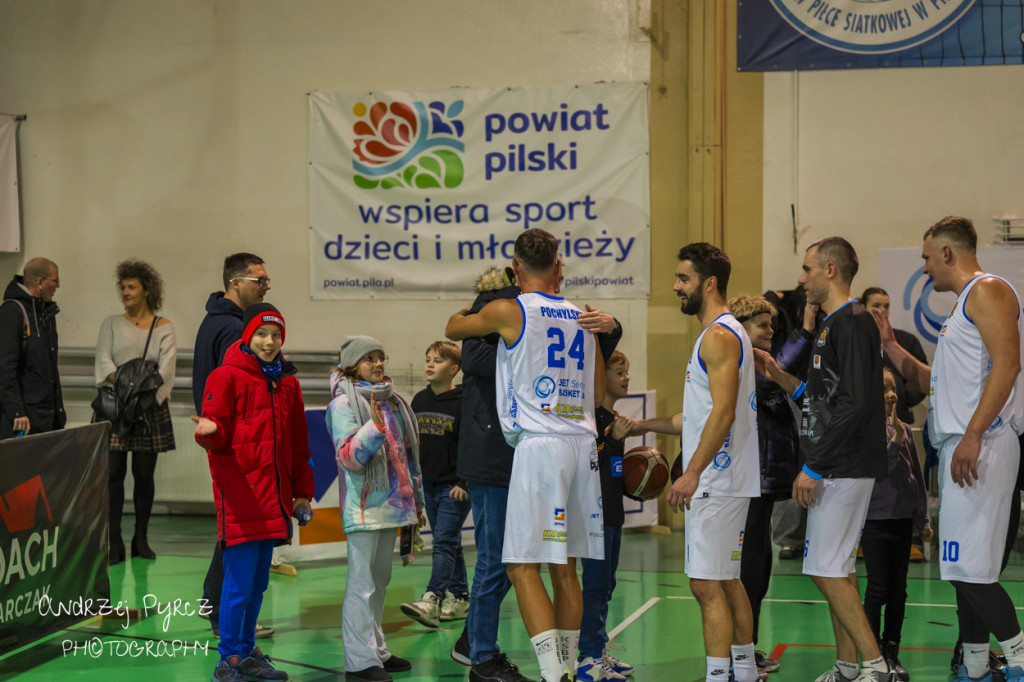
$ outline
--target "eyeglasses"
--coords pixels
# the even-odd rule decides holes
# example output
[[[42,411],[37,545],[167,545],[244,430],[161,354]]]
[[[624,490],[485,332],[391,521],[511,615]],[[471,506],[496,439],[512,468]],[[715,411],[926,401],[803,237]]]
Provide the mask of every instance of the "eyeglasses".
[[[361,359],[359,363],[368,363],[372,365],[379,363],[385,365],[389,362],[389,356],[385,354],[386,355],[369,355]]]
[[[252,277],[237,277],[234,279],[240,280],[251,281],[256,282],[258,287],[268,287],[271,281],[269,277],[260,277],[256,278]]]

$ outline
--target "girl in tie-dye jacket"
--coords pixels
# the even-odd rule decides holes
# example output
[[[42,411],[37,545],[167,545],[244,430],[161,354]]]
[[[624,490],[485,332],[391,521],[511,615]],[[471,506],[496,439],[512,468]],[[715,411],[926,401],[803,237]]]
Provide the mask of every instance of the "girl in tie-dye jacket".
[[[332,401],[326,413],[327,425],[333,440],[339,471],[340,505],[344,530],[347,535],[348,571],[343,613],[343,635],[346,671],[350,679],[384,679],[381,674],[409,669],[409,662],[388,653],[381,626],[386,589],[390,580],[397,528],[423,522],[423,496],[419,464],[418,428],[415,416],[406,401],[394,391],[391,379],[385,375],[386,356],[380,341],[366,336],[347,337],[341,346],[339,368],[332,377]]]

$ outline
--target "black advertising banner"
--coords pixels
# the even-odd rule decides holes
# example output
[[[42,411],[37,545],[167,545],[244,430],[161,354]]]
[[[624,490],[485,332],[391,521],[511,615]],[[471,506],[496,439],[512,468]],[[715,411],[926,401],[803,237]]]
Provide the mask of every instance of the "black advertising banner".
[[[738,71],[772,71],[967,65],[1021,64],[1024,60],[1024,0],[740,0],[738,4]]]
[[[102,612],[104,601],[110,597],[107,569],[108,485],[108,456],[109,423],[104,422],[72,429],[0,441],[0,655]]]

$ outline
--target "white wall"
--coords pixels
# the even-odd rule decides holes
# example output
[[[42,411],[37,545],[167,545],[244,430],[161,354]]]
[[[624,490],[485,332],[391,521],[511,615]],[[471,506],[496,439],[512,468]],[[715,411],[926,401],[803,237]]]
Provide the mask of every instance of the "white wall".
[[[119,309],[112,272],[117,261],[130,256],[149,260],[166,279],[165,313],[176,325],[180,347],[190,347],[209,292],[219,289],[223,256],[243,249],[265,257],[274,286],[267,299],[280,307],[288,322],[288,349],[335,350],[345,333],[380,336],[397,364],[418,365],[428,342],[441,337],[447,316],[460,306],[450,302],[311,302],[308,293],[306,92],[549,84],[648,80],[650,44],[637,28],[632,0],[460,0],[367,2],[351,0],[0,0],[0,111],[28,114],[20,133],[25,254],[0,254],[0,275],[6,283],[28,256],[44,255],[58,262],[62,283],[60,329],[62,346],[94,346],[101,318]],[[635,391],[645,387],[646,301],[602,301],[600,306],[616,315],[628,330],[622,346],[633,362]]]
[[[855,295],[878,282],[877,252],[880,248],[919,247],[924,229],[948,214],[966,215],[974,220],[982,245],[993,242],[993,217],[1024,217],[1024,66],[886,69],[765,74],[765,102],[763,274],[765,288],[792,288],[798,276],[804,250],[815,239],[836,234],[847,237],[858,251],[862,265],[853,287]],[[795,202],[801,234],[796,256],[793,251],[790,204]]]

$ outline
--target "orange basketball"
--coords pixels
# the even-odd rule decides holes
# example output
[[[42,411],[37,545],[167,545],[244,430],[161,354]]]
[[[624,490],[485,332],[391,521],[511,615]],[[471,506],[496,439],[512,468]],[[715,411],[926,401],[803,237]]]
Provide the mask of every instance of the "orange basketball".
[[[622,468],[623,474],[624,493],[627,497],[640,501],[647,501],[658,497],[669,480],[669,466],[664,456],[656,449],[645,446],[639,446],[631,449],[624,455]]]

